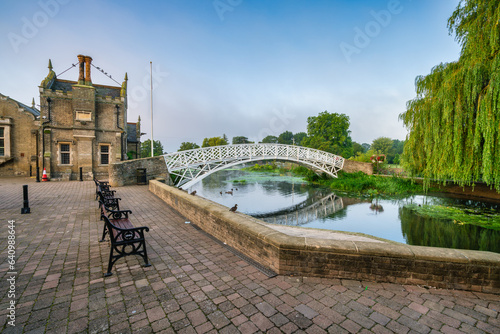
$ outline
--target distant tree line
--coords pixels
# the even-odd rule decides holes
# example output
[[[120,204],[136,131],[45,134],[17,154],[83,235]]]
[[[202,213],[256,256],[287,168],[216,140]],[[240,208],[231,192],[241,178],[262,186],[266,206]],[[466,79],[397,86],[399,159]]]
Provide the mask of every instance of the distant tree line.
[[[370,157],[374,154],[385,154],[387,162],[391,163],[399,164],[400,160],[400,156],[403,152],[404,141],[382,137],[375,139],[372,144],[353,142],[350,136],[351,131],[349,130],[350,122],[349,118],[346,114],[331,113],[324,111],[315,116],[308,117],[307,133],[303,132],[294,133],[287,130],[277,136],[269,135],[262,139],[259,143],[272,143],[303,146],[321,150],[359,161],[370,162]],[[205,147],[224,145],[228,145],[229,141],[226,135],[216,137],[204,138],[201,147]],[[243,144],[254,143],[245,136],[236,136],[232,138],[232,144]],[[200,148],[196,143],[189,142],[183,142],[178,151]]]

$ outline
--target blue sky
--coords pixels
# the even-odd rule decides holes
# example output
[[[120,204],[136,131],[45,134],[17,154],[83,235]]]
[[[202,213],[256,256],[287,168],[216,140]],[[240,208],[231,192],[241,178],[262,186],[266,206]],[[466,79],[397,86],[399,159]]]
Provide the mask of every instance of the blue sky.
[[[406,102],[415,97],[414,82],[416,76],[428,74],[433,66],[458,59],[460,48],[447,29],[447,20],[458,4],[459,0],[385,0],[381,1],[291,0],[181,0],[147,1],[5,0],[0,2],[0,93],[30,105],[32,97],[39,104],[38,86],[48,72],[47,65],[50,58],[57,75],[76,63],[78,53],[93,57],[93,64],[102,68],[120,83],[128,72],[128,120],[133,123],[140,115],[142,122],[143,140],[150,138],[151,128],[150,98],[150,61],[153,62],[154,99],[153,108],[154,139],[161,141],[166,151],[176,151],[184,140],[201,144],[204,137],[223,136],[245,136],[252,140],[260,140],[267,135],[277,135],[286,130],[297,132],[306,131],[307,118],[325,110],[349,115],[351,123],[350,129],[353,141],[370,143],[377,137],[383,136],[403,140],[407,133],[397,116],[405,110]],[[93,68],[92,79],[94,83],[117,85],[111,80]],[[78,69],[74,68],[58,77],[77,81]]]

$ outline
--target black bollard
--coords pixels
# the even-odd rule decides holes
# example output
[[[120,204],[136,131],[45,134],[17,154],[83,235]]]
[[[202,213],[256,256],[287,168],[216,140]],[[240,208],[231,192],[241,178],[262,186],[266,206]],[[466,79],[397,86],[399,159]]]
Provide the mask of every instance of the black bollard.
[[[39,167],[36,167],[36,182],[40,182],[40,176]]]
[[[83,181],[83,167],[81,167],[79,168],[80,176],[80,181]]]
[[[30,212],[29,202],[28,197],[28,185],[23,185],[23,207],[21,210],[21,214],[29,214]]]

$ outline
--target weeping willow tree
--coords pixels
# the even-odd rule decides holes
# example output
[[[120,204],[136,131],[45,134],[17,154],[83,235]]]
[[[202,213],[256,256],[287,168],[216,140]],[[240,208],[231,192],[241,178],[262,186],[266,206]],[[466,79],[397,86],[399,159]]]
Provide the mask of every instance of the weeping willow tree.
[[[409,131],[403,155],[403,165],[410,173],[422,175],[427,181],[427,186],[432,178],[441,180],[450,179],[462,185],[467,185],[482,181],[500,191],[500,21],[500,0],[462,0],[448,21],[449,34],[454,33],[462,48],[458,62],[442,63],[434,67],[429,75],[417,77],[415,83],[417,97],[407,103],[407,110],[399,116]]]

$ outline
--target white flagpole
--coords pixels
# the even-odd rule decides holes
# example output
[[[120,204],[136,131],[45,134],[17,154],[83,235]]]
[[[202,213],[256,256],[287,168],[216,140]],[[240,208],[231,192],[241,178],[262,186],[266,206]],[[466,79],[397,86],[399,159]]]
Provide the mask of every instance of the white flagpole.
[[[154,149],[153,130],[153,90],[152,71],[152,61],[150,61],[150,70],[151,76],[150,80],[151,86],[151,102],[150,100],[151,108],[151,157],[155,156],[154,155]]]

